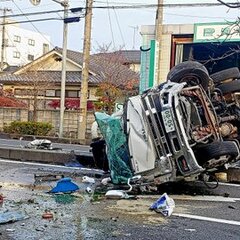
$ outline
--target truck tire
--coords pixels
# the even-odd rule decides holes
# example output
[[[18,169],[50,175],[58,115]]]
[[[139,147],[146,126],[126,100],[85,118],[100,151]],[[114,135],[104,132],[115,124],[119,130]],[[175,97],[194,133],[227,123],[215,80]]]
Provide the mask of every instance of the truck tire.
[[[167,80],[171,80],[170,81],[179,83],[183,82],[187,82],[188,86],[192,86],[201,85],[205,91],[206,90],[207,90],[209,82],[209,75],[207,70],[204,65],[198,62],[194,61],[187,61],[179,64],[173,67],[170,71],[167,76]]]
[[[240,72],[238,68],[239,67],[232,67],[234,68],[229,68],[215,73],[210,75],[211,78],[216,85],[221,83],[221,82],[226,80],[229,79],[233,79],[240,78]]]
[[[215,142],[208,144],[205,145],[201,147],[196,150],[196,156],[197,158],[201,163],[206,162],[211,159],[217,158],[228,155],[234,158],[238,156],[239,152],[237,145],[232,141],[225,141],[221,142]]]
[[[239,91],[240,93],[240,80],[232,80],[234,81],[224,83],[217,86],[217,88],[219,88],[222,92],[224,94],[232,93],[237,92]]]

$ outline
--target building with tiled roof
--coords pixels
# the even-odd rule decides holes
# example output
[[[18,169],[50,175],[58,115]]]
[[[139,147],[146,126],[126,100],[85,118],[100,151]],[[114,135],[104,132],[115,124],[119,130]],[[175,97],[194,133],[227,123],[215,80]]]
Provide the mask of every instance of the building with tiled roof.
[[[139,50],[121,50],[117,51],[109,53],[105,53],[95,54],[98,55],[103,55],[107,56],[112,59],[115,58],[115,59],[117,58],[121,63],[129,68],[133,71],[138,73],[140,72],[141,56],[141,51]]]
[[[57,47],[39,58],[11,73],[1,74],[0,77],[0,83],[2,83],[5,89],[11,89],[15,97],[20,98],[30,105],[32,92],[37,91],[38,98],[40,99],[38,108],[47,108],[52,105],[49,103],[60,99],[61,85],[62,54],[62,49]],[[93,55],[90,57],[89,74],[89,100],[93,101],[96,100],[95,92],[98,84],[104,81],[117,81],[118,86],[125,86],[128,81],[135,81],[139,79],[139,75],[121,63],[110,61],[110,59],[100,55]],[[67,51],[66,78],[66,98],[72,98],[76,99],[80,97],[81,81],[81,75],[83,60],[83,54],[79,52],[69,50]]]

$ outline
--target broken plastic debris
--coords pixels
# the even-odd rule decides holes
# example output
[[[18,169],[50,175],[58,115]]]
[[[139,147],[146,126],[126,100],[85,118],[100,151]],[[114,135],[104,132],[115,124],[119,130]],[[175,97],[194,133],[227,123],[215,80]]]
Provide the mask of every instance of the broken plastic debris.
[[[156,212],[160,212],[163,216],[168,217],[172,214],[173,210],[175,207],[175,203],[173,199],[169,197],[165,192],[159,199],[150,206],[150,210],[155,210]]]
[[[73,192],[79,190],[79,189],[78,185],[72,182],[71,178],[64,178],[60,180],[57,183],[56,187],[54,187],[51,191],[50,189],[49,193],[60,193],[60,192],[64,193],[69,192]]]
[[[90,194],[94,192],[93,191],[90,187],[87,187],[86,190],[86,192]]]
[[[104,195],[109,199],[125,199],[129,198],[128,194],[125,192],[121,190],[110,190]]]
[[[102,179],[101,183],[104,185],[107,185],[110,181],[111,183],[111,178],[109,177]]]
[[[52,213],[48,211],[47,210],[44,214],[43,212],[42,218],[45,219],[52,219],[53,217],[53,213]]]
[[[23,220],[29,218],[27,215],[22,212],[14,211],[10,211],[8,212],[0,213],[0,224],[2,224],[10,222],[15,222],[21,220]]]
[[[83,176],[82,178],[82,182],[85,183],[89,183],[94,184],[95,183],[95,179],[87,176]]]

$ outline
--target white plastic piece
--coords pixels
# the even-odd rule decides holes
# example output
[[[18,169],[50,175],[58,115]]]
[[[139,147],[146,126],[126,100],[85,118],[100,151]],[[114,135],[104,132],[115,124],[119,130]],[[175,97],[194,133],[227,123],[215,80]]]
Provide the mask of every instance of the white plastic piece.
[[[160,212],[163,216],[168,217],[171,215],[175,207],[175,203],[173,199],[168,196],[167,193],[164,193],[157,201],[153,203],[150,207],[151,210],[155,210],[156,212]]]
[[[88,183],[95,184],[95,179],[87,176],[83,176],[82,179],[83,184],[84,183]]]
[[[102,179],[101,183],[104,185],[107,185],[110,181],[111,183],[111,178],[109,177]]]
[[[110,190],[104,195],[109,199],[125,199],[129,198],[128,194],[125,192],[121,190]]]

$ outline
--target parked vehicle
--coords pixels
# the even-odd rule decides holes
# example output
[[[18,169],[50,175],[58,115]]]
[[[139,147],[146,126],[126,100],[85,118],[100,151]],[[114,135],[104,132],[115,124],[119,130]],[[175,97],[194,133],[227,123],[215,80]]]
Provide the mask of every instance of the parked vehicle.
[[[168,81],[158,86],[146,91],[141,95],[131,97],[127,102],[120,118],[108,117],[106,115],[96,114],[96,119],[98,123],[102,134],[106,142],[107,152],[111,174],[116,179],[115,183],[120,183],[119,179],[124,180],[131,176],[142,175],[142,181],[153,182],[158,185],[169,181],[190,180],[196,180],[206,174],[214,173],[228,164],[239,160],[239,142],[226,134],[230,127],[229,119],[223,122],[220,120],[222,116],[219,112],[219,105],[224,105],[225,103],[216,100],[221,96],[221,92],[212,88],[213,82],[204,66],[198,62],[183,62],[171,69],[168,75]],[[115,175],[120,175],[117,179]],[[120,138],[122,141],[119,145]]]

